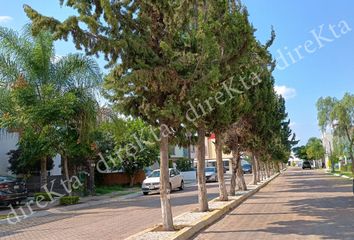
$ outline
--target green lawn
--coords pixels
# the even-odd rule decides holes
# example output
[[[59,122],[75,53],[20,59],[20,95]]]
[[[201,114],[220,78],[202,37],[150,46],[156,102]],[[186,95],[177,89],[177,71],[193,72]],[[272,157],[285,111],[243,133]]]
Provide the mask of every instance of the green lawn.
[[[340,171],[336,170],[335,173],[343,175],[350,177],[354,177],[354,175],[352,173],[352,172],[347,171],[349,172],[345,171]]]
[[[96,187],[96,194],[99,195],[103,195],[107,194],[114,193],[115,196],[119,196],[137,192],[140,191],[140,187],[134,186],[136,187],[130,187],[118,185],[114,185],[112,186],[100,186]]]

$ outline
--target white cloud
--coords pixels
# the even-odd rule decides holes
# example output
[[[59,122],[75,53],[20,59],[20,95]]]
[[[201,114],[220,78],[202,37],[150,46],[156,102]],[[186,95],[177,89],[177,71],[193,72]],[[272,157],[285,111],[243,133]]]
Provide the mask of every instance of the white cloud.
[[[296,90],[293,88],[292,88],[285,86],[275,86],[274,88],[277,93],[278,94],[283,96],[286,100],[292,98],[296,96]]]
[[[0,16],[0,23],[5,23],[11,21],[13,18],[9,16]]]

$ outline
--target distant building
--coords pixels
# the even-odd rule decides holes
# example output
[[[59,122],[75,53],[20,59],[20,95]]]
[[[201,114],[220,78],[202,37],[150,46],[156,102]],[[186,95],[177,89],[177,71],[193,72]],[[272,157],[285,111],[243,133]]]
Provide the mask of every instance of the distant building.
[[[216,161],[215,142],[215,134],[211,134],[211,136],[205,138],[205,156],[206,166],[216,166]],[[222,156],[225,169],[228,170],[232,169],[231,161],[230,161],[232,158],[232,154],[227,154],[223,153]],[[196,154],[195,152],[194,162],[195,168],[197,164]],[[197,148],[196,151],[198,151]]]

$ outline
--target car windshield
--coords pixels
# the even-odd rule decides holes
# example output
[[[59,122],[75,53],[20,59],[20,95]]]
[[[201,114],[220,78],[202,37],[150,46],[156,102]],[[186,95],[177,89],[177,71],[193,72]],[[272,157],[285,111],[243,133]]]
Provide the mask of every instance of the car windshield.
[[[215,168],[210,167],[206,167],[208,168],[205,168],[205,172],[215,172]]]
[[[148,176],[151,177],[160,177],[160,171],[154,171]]]

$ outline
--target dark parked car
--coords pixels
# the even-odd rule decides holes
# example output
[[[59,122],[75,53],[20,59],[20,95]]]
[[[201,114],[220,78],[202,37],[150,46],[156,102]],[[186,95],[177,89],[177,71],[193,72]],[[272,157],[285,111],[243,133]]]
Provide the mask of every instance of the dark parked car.
[[[252,165],[250,164],[242,164],[242,167],[243,173],[247,173],[251,174],[252,172]]]
[[[302,169],[312,169],[311,165],[309,161],[304,161],[302,167]]]
[[[11,204],[16,205],[22,203],[20,202],[24,200],[27,198],[28,194],[25,182],[23,180],[17,179],[13,177],[7,176],[0,176],[0,205],[6,205],[4,206]]]

